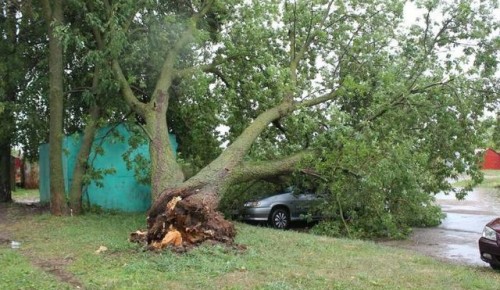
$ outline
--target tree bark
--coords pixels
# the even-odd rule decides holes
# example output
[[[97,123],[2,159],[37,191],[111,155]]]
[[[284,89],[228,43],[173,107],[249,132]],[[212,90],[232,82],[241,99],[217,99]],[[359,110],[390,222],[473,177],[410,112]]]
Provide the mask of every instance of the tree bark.
[[[61,42],[55,31],[56,26],[63,23],[63,0],[44,0],[43,6],[48,29],[49,43],[49,92],[50,96],[49,101],[50,112],[49,139],[50,181],[51,205],[51,214],[60,216],[67,213],[67,208],[64,184],[63,166],[62,161],[63,121],[63,50]]]
[[[281,176],[293,173],[296,169],[299,162],[303,160],[307,156],[315,153],[309,150],[305,150],[282,159],[271,161],[242,163],[237,167],[233,171],[228,182],[230,184],[236,184],[248,181],[263,179],[275,176]]]
[[[78,153],[73,174],[72,182],[69,194],[70,210],[71,214],[80,214],[82,211],[82,201],[83,177],[86,172],[88,159],[92,146],[97,128],[97,121],[99,117],[100,113],[100,109],[97,105],[93,105],[90,109],[90,114],[89,121],[85,128],[82,139],[82,143]]]
[[[113,59],[113,71],[121,86],[123,96],[128,105],[138,114],[145,118],[146,122],[146,130],[150,142],[149,147],[151,162],[151,188],[152,200],[155,200],[165,189],[176,186],[183,182],[184,176],[181,166],[177,163],[174,152],[172,150],[168,132],[168,126],[166,117],[169,101],[169,96],[167,91],[162,89],[163,86],[169,87],[171,81],[172,75],[166,68],[158,81],[157,87],[153,94],[152,101],[146,104],[141,102],[136,98],[131,89],[118,61]]]
[[[12,171],[11,148],[12,137],[15,131],[15,122],[12,110],[12,104],[15,102],[18,84],[12,75],[10,70],[18,69],[15,59],[17,41],[16,18],[17,9],[16,4],[12,1],[8,1],[0,7],[6,10],[6,17],[4,26],[7,46],[7,59],[5,61],[7,68],[5,92],[4,97],[0,99],[5,105],[0,112],[0,123],[2,127],[0,130],[0,202],[9,202],[13,199],[11,195],[12,187],[16,185],[11,182]]]
[[[11,153],[10,140],[2,140],[0,147],[0,202],[9,202],[12,200],[11,193],[11,173],[10,175],[11,169]]]
[[[166,112],[168,104],[168,95],[160,91],[152,110],[150,109],[146,114],[146,128],[150,138],[150,143],[149,147],[151,162],[151,184],[152,200],[156,200],[163,190],[169,188],[176,187],[184,181],[184,176],[181,167],[177,162],[171,144],[168,132],[168,126],[166,118]]]

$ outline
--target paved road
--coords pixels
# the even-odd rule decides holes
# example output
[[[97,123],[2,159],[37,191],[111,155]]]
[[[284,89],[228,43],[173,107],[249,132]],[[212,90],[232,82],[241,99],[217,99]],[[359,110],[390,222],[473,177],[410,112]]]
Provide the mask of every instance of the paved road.
[[[474,265],[488,267],[488,265],[480,260],[477,243],[485,224],[496,216],[500,216],[500,190],[496,189],[477,189],[472,192],[463,200],[459,201],[453,196],[447,196],[443,194],[436,196],[437,203],[440,204],[447,216],[439,227],[429,228],[415,229],[411,238],[406,241],[393,241],[386,243],[388,245],[405,248],[426,254],[441,259],[462,264]]]

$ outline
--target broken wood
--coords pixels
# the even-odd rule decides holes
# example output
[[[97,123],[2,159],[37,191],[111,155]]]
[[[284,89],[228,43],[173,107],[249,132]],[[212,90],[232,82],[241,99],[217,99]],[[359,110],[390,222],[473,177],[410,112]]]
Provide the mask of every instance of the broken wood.
[[[182,246],[182,238],[181,233],[171,226],[169,230],[161,242],[154,242],[152,243],[152,247],[156,249],[162,249],[168,246],[173,246],[178,247]]]
[[[215,209],[218,204],[218,198],[215,192],[198,188],[182,188],[169,190],[163,193],[154,203],[148,213],[147,222],[148,227],[146,232],[137,231],[130,234],[130,241],[134,242],[145,243],[148,247],[148,249],[157,250],[169,247],[178,248],[190,248],[206,241],[212,241],[232,246],[236,232],[234,225],[230,222],[224,219],[223,215]]]

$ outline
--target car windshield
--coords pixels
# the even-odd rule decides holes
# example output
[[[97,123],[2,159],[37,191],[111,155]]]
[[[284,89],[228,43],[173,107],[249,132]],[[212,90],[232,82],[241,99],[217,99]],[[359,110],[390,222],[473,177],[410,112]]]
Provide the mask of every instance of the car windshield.
[[[282,190],[274,192],[269,192],[260,194],[256,196],[255,195],[255,200],[268,198],[269,197],[281,194],[290,193],[296,196],[303,194],[314,194],[310,192],[302,190],[299,188],[293,186],[290,186],[283,188],[283,190]]]

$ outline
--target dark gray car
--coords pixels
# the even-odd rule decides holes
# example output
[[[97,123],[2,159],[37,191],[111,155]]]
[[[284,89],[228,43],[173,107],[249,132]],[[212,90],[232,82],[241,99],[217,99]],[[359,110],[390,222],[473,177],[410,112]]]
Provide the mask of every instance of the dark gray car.
[[[244,208],[240,212],[240,218],[247,221],[268,221],[274,228],[284,229],[288,227],[291,221],[304,220],[306,215],[309,214],[311,209],[318,200],[318,198],[313,194],[303,193],[295,194],[290,190],[286,192],[247,202],[244,204]],[[319,216],[309,216],[314,220],[319,219]]]

